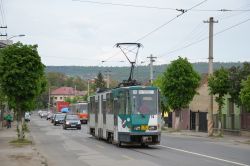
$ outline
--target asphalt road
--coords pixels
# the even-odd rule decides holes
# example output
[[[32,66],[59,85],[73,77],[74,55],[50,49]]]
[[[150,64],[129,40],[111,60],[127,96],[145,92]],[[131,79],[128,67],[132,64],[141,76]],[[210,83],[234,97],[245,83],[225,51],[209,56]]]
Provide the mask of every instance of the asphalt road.
[[[250,165],[250,145],[243,144],[209,138],[182,136],[183,135],[175,135],[166,133],[162,133],[162,140],[160,145],[145,148],[134,146],[130,146],[121,148],[103,141],[98,140],[87,134],[87,126],[82,124],[82,130],[63,130],[61,126],[53,126],[49,121],[42,119],[36,115],[32,115],[30,126],[31,130],[31,134],[35,142],[37,149],[46,157],[48,166],[74,166],[78,165],[85,166],[129,166],[127,165],[134,166],[178,166],[182,165],[189,166],[229,166],[236,165],[245,166]]]

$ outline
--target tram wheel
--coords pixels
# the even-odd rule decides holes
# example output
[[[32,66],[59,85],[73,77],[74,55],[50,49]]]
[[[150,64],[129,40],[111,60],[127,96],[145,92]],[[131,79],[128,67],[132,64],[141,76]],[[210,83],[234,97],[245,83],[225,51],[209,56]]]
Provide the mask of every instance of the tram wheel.
[[[120,140],[117,145],[117,146],[121,148],[122,146],[122,142]]]
[[[144,148],[148,148],[149,146],[147,144],[143,143],[141,143],[141,146]]]

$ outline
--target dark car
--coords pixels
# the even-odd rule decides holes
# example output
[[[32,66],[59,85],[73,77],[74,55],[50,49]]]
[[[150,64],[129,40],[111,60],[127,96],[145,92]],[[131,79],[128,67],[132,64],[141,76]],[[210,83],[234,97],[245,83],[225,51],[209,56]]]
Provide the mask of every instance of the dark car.
[[[81,123],[78,115],[72,114],[67,114],[64,119],[63,125],[63,129],[67,130],[65,129],[69,128],[75,128],[79,130],[81,129]]]
[[[55,114],[54,120],[53,124],[54,122],[54,125],[61,124],[63,124],[65,116],[65,114]]]

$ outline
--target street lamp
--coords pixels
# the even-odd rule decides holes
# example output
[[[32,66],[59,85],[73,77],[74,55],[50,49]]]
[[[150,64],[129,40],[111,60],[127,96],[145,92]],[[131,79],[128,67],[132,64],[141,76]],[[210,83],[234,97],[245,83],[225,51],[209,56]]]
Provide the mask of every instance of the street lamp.
[[[12,40],[9,40],[15,37],[23,37],[26,35],[22,34],[18,34],[20,35],[14,35],[10,37],[5,40],[0,40],[0,48],[3,48],[7,46],[8,45],[9,45],[13,44]]]
[[[6,39],[7,40],[9,40],[16,37],[24,37],[26,35],[22,34],[18,34],[20,35],[14,35]]]

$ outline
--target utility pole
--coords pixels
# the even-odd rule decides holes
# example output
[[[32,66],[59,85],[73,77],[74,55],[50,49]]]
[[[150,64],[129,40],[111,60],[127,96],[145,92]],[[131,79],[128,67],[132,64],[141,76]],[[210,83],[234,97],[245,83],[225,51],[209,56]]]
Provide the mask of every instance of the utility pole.
[[[0,37],[7,37],[7,33],[4,34],[0,33]],[[0,29],[7,29],[7,26],[0,26]]]
[[[146,57],[150,59],[150,82],[152,86],[153,82],[153,78],[154,80],[153,71],[153,62],[155,62],[154,58],[155,59],[158,57],[153,57],[152,53],[149,57]]]
[[[110,73],[111,71],[110,70],[106,70],[105,73],[106,73],[107,83],[107,87],[109,90],[110,84]]]
[[[50,96],[50,88],[49,86],[49,91],[48,98],[49,96],[48,101],[48,111],[50,111],[50,103],[51,103],[50,99],[51,101]]]
[[[90,79],[87,80],[88,85],[87,89],[88,87],[87,93],[89,97],[89,95],[90,91],[89,93],[90,89],[90,84],[89,86],[90,82],[89,84]]]
[[[208,68],[208,74],[209,76],[213,74],[213,25],[214,23],[218,23],[218,21],[214,21],[213,17],[211,17],[210,16],[209,21],[204,21],[204,23],[209,23],[209,54],[208,61],[209,59]],[[208,119],[207,123],[208,129],[208,136],[213,136],[213,95],[211,94],[210,96],[208,112]]]

